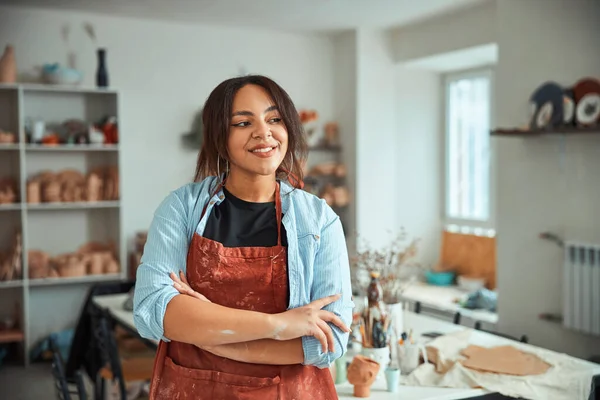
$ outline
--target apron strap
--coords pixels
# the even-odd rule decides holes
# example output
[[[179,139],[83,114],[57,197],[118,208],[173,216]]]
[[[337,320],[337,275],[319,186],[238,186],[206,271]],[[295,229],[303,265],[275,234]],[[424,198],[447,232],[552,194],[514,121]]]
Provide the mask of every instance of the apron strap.
[[[282,211],[281,199],[280,192],[280,186],[279,182],[277,182],[276,187],[275,199],[276,207],[277,228],[278,236],[278,240],[277,245],[280,246],[282,242],[281,237]]]

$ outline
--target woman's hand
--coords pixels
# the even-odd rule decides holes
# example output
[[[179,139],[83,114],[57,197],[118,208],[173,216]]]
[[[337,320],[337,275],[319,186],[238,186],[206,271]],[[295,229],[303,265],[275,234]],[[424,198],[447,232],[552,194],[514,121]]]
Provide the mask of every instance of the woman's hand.
[[[322,309],[323,307],[336,301],[340,298],[340,295],[332,295],[312,302],[305,306],[289,310],[272,316],[275,328],[272,338],[278,340],[289,340],[304,336],[313,336],[320,341],[324,352],[330,351],[334,351],[334,337],[331,328],[327,322],[331,322],[347,333],[351,331],[336,314]]]
[[[173,286],[178,290],[180,294],[188,295],[192,297],[196,298],[200,300],[210,302],[206,297],[199,293],[193,290],[190,286],[185,275],[182,271],[179,271],[179,278],[171,271],[170,276],[174,283]]]

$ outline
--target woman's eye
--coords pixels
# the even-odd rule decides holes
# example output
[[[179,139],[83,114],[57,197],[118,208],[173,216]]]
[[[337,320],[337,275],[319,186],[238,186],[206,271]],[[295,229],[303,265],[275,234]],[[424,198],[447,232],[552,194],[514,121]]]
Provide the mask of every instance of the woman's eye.
[[[271,123],[277,123],[281,122],[281,118],[277,117],[273,118],[268,121]]]
[[[240,122],[233,124],[233,126],[238,127],[244,127],[249,126],[250,123],[247,121],[243,121],[241,122]]]

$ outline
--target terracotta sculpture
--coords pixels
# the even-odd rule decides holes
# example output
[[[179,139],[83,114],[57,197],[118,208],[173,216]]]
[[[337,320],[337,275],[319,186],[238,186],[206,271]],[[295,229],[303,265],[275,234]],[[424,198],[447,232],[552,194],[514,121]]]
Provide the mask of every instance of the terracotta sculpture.
[[[28,250],[29,279],[35,279],[44,278],[48,277],[50,265],[50,259],[49,255],[45,252],[38,250]]]
[[[41,202],[41,184],[39,180],[35,179],[30,179],[27,183],[27,187],[26,191],[27,193],[27,203],[32,204],[37,204]]]
[[[16,231],[14,237],[11,249],[5,254],[0,254],[0,281],[3,281],[17,279],[21,279],[22,270],[21,261],[22,248],[21,235],[20,231]]]
[[[370,388],[376,378],[380,368],[380,365],[376,361],[361,355],[356,355],[353,360],[348,369],[347,376],[348,382],[354,386],[354,397],[365,398],[370,397]]]
[[[0,144],[11,144],[16,142],[16,136],[15,134],[10,132],[4,131],[0,128]]]
[[[102,200],[101,194],[102,188],[102,181],[99,175],[95,173],[88,174],[86,185],[86,197],[87,201],[93,202]]]
[[[0,83],[15,83],[17,80],[17,70],[14,49],[13,45],[6,45],[4,53],[0,59]]]
[[[119,200],[119,175],[118,168],[113,166],[95,169],[86,176],[78,171],[70,169],[63,170],[56,173],[49,171],[45,171],[29,179],[27,185],[27,199],[28,203],[52,202],[73,202]]]
[[[338,124],[335,122],[331,122],[326,124],[324,128],[325,132],[325,141],[328,146],[335,146],[339,144],[338,135]]]
[[[0,204],[6,204],[15,203],[17,200],[17,184],[15,180],[11,178],[0,179]]]

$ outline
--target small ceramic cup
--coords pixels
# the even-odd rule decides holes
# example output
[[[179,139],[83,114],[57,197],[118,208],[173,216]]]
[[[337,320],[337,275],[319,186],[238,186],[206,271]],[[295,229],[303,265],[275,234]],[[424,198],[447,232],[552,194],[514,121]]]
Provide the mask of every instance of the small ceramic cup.
[[[387,387],[387,391],[393,393],[397,393],[398,391],[400,380],[400,369],[393,367],[388,367],[385,371],[385,375]]]
[[[408,375],[420,365],[420,358],[422,354],[424,362],[427,363],[427,356],[425,346],[418,344],[406,344],[400,345],[400,343],[397,347],[398,351],[397,355],[398,359],[398,363],[403,374]]]

